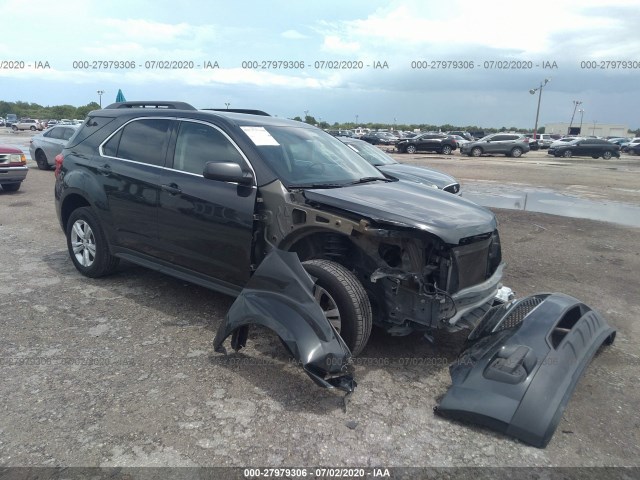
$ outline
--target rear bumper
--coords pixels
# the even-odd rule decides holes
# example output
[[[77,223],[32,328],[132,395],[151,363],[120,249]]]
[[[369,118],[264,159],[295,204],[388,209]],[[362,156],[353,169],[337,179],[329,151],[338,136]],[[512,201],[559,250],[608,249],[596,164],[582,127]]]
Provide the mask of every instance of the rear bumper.
[[[5,167],[0,164],[0,184],[20,183],[26,178],[28,171],[28,167],[24,166],[10,167]]]
[[[612,344],[616,333],[599,314],[577,300],[564,294],[555,293],[534,295],[498,306],[489,311],[469,337],[468,345],[450,369],[453,384],[435,411],[445,416],[484,425],[538,447],[545,447],[552,437],[570,397],[583,373],[598,349],[603,343]]]

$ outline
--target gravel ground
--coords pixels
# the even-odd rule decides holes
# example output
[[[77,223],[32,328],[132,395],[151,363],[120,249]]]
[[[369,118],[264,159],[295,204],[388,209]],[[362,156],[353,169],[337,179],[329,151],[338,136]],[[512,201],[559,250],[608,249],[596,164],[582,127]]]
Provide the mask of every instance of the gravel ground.
[[[70,262],[53,207],[53,173],[32,168],[19,193],[0,192],[0,312],[2,375],[0,386],[0,466],[354,466],[601,466],[637,466],[640,455],[640,392],[638,388],[640,292],[638,230],[606,223],[518,211],[497,210],[507,270],[504,282],[521,296],[540,291],[559,291],[573,295],[600,311],[619,332],[615,344],[600,351],[579,384],[547,449],[540,450],[490,431],[433,416],[432,409],[450,385],[447,364],[455,358],[465,335],[437,335],[435,347],[417,335],[395,339],[375,330],[355,369],[359,386],[345,414],[340,394],[317,388],[297,366],[291,363],[277,338],[266,330],[252,329],[247,348],[226,358],[212,351],[212,338],[233,299],[124,262],[115,275],[95,280],[82,277]],[[463,181],[499,181],[565,189],[640,204],[637,160],[629,157],[607,163],[583,160],[566,165],[535,151],[522,159],[440,157],[433,155],[397,156],[415,163],[432,165],[454,174]],[[0,135],[0,143],[28,144],[28,135]]]

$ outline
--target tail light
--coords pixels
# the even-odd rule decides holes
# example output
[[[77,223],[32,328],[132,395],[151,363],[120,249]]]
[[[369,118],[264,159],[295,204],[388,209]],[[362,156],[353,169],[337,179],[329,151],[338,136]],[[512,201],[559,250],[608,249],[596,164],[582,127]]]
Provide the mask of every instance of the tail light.
[[[58,178],[63,164],[64,158],[62,154],[58,154],[55,158],[55,172],[54,174],[56,178]]]

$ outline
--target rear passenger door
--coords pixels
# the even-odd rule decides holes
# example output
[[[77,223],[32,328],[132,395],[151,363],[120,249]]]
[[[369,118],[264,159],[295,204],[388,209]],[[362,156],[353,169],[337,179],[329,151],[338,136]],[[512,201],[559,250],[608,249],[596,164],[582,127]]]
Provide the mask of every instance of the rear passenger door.
[[[163,256],[173,263],[193,273],[204,275],[221,286],[236,289],[247,282],[251,269],[251,251],[253,236],[253,218],[257,187],[253,185],[241,185],[229,182],[206,179],[202,175],[206,162],[236,162],[245,170],[253,170],[248,160],[229,136],[216,126],[202,121],[182,119],[179,123],[176,135],[171,148],[173,155],[164,176],[160,192],[159,217],[159,235],[165,252]]]
[[[112,218],[108,223],[113,226],[115,238],[111,240],[116,246],[134,250],[154,257],[159,255],[160,251],[158,247],[157,210],[159,198],[160,184],[163,179],[163,170],[172,127],[176,120],[169,118],[138,118],[127,123],[107,139],[100,147],[101,158],[96,166],[98,179],[101,183],[108,206],[103,212]]]

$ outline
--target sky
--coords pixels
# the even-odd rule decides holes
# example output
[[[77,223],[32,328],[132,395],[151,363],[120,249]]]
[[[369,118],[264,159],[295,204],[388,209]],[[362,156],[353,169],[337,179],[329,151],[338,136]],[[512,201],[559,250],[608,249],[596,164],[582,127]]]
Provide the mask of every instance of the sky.
[[[274,0],[199,1],[131,0],[126,1],[64,0],[46,1],[0,0],[3,33],[0,39],[0,100],[33,102],[45,105],[85,105],[90,102],[114,103],[119,88],[128,100],[182,100],[201,108],[256,108],[284,118],[309,115],[326,122],[412,124],[534,128],[539,92],[529,93],[549,78],[542,91],[539,124],[571,121],[577,99],[585,123],[614,123],[640,128],[640,11],[637,0],[541,0],[536,2],[388,0],[296,1]],[[157,68],[167,64],[181,68]]]

